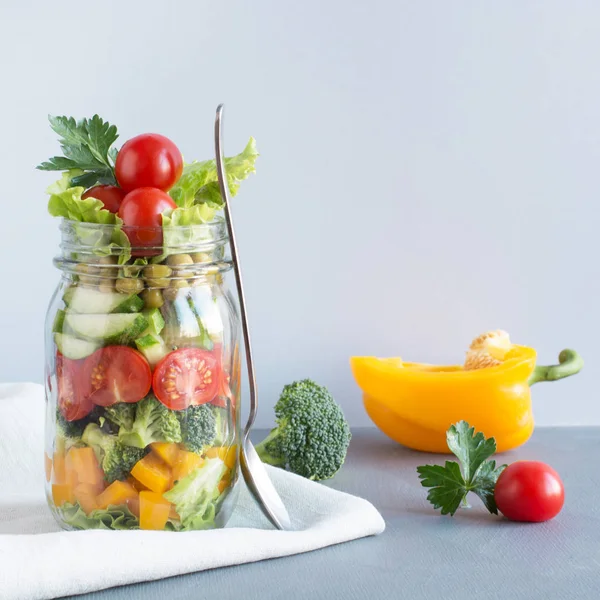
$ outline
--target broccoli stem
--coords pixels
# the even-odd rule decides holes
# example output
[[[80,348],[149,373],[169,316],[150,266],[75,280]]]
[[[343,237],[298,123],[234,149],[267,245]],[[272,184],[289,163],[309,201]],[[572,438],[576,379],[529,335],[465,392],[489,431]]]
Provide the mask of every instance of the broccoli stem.
[[[559,355],[559,365],[536,366],[528,381],[529,387],[539,382],[548,381],[554,381],[577,374],[583,367],[583,360],[579,354],[575,351],[570,349],[564,349]]]
[[[279,437],[279,428],[274,428],[264,440],[254,447],[255,448],[262,462],[275,466],[284,466],[286,462],[285,457],[277,456],[272,455],[267,449],[267,445],[275,440]]]

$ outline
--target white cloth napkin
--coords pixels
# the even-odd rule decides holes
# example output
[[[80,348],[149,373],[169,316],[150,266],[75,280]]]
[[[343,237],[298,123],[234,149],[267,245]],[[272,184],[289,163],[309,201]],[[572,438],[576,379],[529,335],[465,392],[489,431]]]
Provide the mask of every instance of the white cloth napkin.
[[[239,502],[226,529],[181,533],[130,531],[98,531],[65,532],[55,523],[44,498],[43,437],[44,410],[43,387],[36,384],[0,384],[0,599],[5,600],[28,600],[52,598],[225,566],[296,554],[383,532],[385,525],[382,517],[369,502],[275,468],[269,468],[269,473],[291,515],[295,531],[281,532],[272,528],[246,489],[242,489]]]

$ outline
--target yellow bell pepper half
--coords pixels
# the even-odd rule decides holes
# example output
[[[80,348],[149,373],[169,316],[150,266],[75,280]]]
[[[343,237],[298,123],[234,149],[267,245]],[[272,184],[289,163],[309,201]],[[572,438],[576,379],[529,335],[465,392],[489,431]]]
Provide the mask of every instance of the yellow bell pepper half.
[[[351,366],[355,380],[363,392],[364,405],[369,416],[381,431],[402,445],[426,452],[449,453],[446,441],[446,432],[451,424],[464,420],[488,437],[495,437],[499,453],[526,443],[533,431],[534,423],[532,411],[530,386],[540,381],[551,381],[575,374],[582,368],[583,362],[577,353],[571,350],[564,350],[559,357],[560,364],[547,367],[536,367],[536,351],[529,347],[513,345],[501,363],[491,367],[467,370],[462,366],[439,366],[403,362],[399,358],[351,357]]]

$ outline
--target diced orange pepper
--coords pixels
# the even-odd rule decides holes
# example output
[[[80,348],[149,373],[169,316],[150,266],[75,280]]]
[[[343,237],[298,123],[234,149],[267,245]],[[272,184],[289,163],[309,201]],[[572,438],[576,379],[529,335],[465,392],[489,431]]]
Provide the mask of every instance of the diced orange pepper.
[[[126,503],[130,511],[139,519],[140,513],[140,502],[139,495],[138,495],[134,498],[129,498]]]
[[[161,494],[150,491],[142,491],[139,496],[140,498],[140,528],[146,530],[163,530],[169,517],[171,505],[167,500],[163,498]]]
[[[87,483],[80,483],[74,490],[74,497],[86,514],[89,514],[93,511],[99,508],[96,496],[98,488],[94,485]]]
[[[180,451],[178,444],[174,443],[160,442],[155,442],[150,445],[152,450],[165,462],[171,467],[175,465],[178,459],[178,455]]]
[[[75,502],[74,490],[72,485],[68,483],[58,484],[54,483],[56,484],[52,484],[52,495],[55,506],[61,506],[66,503],[74,504]]]
[[[219,493],[223,493],[224,490],[230,485],[231,481],[229,475],[230,474],[226,474],[221,480],[218,485],[217,488],[218,486]]]
[[[46,480],[48,483],[51,479],[52,469],[52,460],[45,451],[44,454],[44,461]]]
[[[95,486],[100,492],[104,482],[103,473],[99,465],[94,452],[92,448],[88,447],[77,448],[73,447],[68,452],[66,458],[66,467],[68,471],[72,470],[76,473],[77,481],[81,483],[89,484]]]
[[[99,509],[106,509],[110,505],[125,505],[129,499],[137,497],[137,492],[129,483],[121,481],[115,481],[106,488],[102,493],[97,496],[97,501]]]
[[[131,471],[131,475],[138,481],[149,489],[160,494],[164,492],[169,488],[171,480],[171,473],[169,467],[164,461],[151,452],[135,464]]]
[[[137,492],[148,490],[148,488],[133,477],[131,475],[127,477],[127,482],[131,484]]]
[[[183,450],[181,450],[176,463],[173,469],[172,476],[172,480],[173,484],[178,481],[179,481],[201,466],[204,460],[201,456],[195,453]]]
[[[224,461],[224,462],[229,469],[234,468],[237,460],[237,448],[236,444],[231,446],[217,446],[208,448],[205,454],[207,458],[219,458]]]
[[[53,483],[60,485],[66,483],[65,453],[60,452],[54,452],[53,459]]]

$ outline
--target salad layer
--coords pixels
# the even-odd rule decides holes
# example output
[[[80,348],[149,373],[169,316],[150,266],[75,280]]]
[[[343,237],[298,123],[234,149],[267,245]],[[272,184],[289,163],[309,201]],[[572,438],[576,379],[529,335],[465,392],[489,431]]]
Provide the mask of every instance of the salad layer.
[[[63,257],[57,262],[65,273],[49,315],[47,334],[51,355],[48,368],[48,431],[46,465],[49,501],[59,521],[68,528],[191,530],[217,526],[224,500],[237,479],[236,393],[239,388],[239,358],[237,354],[237,316],[221,284],[225,240],[210,233],[219,230],[221,201],[214,160],[185,164],[177,147],[167,137],[148,133],[131,139],[118,151],[112,147],[117,138],[116,128],[96,116],[78,122],[65,117],[50,117],[51,127],[59,134],[63,154],[41,164],[39,169],[63,171],[61,179],[48,188],[50,214],[63,218]],[[240,181],[253,172],[257,153],[252,138],[242,154],[226,160],[231,193],[236,194]]]

